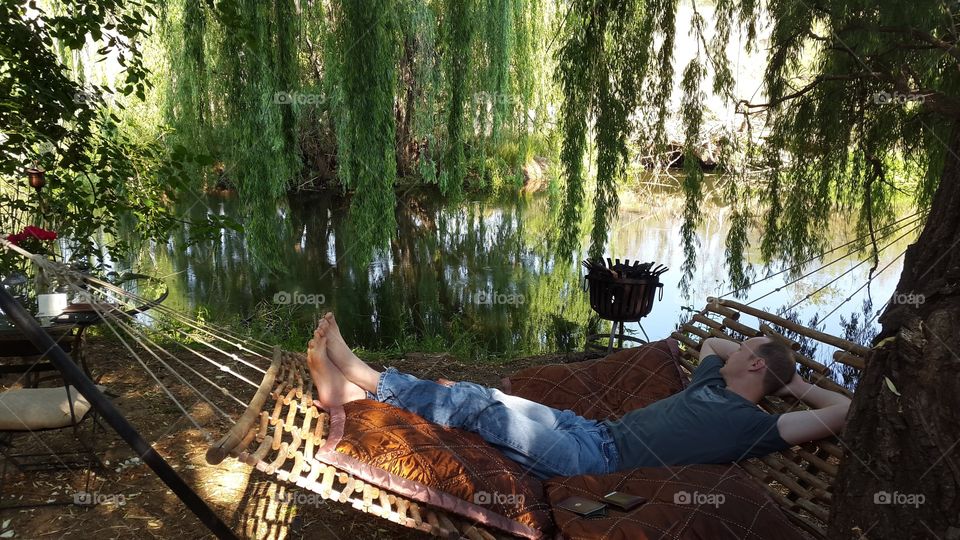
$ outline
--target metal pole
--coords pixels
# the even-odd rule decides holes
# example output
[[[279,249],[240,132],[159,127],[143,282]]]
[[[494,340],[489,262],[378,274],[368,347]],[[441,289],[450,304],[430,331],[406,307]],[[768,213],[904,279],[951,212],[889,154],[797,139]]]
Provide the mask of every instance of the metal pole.
[[[39,351],[45,351],[52,364],[58,368],[67,382],[74,386],[100,415],[127,443],[154,472],[199,519],[218,538],[226,540],[238,540],[233,532],[149,444],[104,394],[97,389],[94,383],[86,375],[10,294],[4,287],[0,286],[0,306],[6,315],[10,317],[19,330],[28,338]]]

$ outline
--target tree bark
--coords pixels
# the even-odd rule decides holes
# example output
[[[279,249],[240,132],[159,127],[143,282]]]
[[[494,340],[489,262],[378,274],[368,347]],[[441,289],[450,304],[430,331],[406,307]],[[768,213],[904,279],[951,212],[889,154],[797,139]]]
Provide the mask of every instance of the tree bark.
[[[949,151],[928,219],[917,241],[908,248],[900,281],[880,320],[882,327],[856,390],[843,438],[847,451],[834,486],[834,496],[827,536],[831,539],[937,538],[943,540],[960,540],[960,293],[960,154],[960,124],[956,124],[949,141]]]

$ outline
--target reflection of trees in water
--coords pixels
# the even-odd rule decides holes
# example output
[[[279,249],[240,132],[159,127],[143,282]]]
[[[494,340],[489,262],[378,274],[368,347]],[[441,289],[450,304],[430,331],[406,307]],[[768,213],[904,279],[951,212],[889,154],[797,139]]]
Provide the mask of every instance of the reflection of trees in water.
[[[275,275],[262,270],[264,254],[235,231],[221,231],[218,239],[186,247],[191,232],[186,225],[174,232],[169,243],[145,248],[140,270],[167,277],[171,290],[170,305],[202,306],[215,318],[252,320],[269,315],[273,325],[288,319],[290,327],[274,337],[306,335],[317,316],[329,309],[336,309],[347,339],[366,348],[415,347],[477,353],[520,354],[580,349],[586,334],[602,332],[606,324],[590,310],[575,261],[560,261],[551,253],[545,235],[554,225],[547,198],[473,201],[455,205],[442,203],[435,194],[419,191],[404,195],[395,210],[397,230],[390,243],[369,265],[360,265],[354,257],[355,235],[348,218],[349,200],[326,192],[297,198],[277,214],[286,222],[274,235],[270,262],[283,270]],[[637,221],[614,232],[612,243],[618,246],[616,256],[649,254],[654,258],[670,263],[672,223],[668,220]],[[189,219],[199,219],[208,210],[236,217],[240,209],[235,198],[211,197],[189,209]],[[323,295],[323,305],[280,309],[271,300],[277,291]],[[870,342],[864,315],[841,318],[841,328],[853,342]],[[833,377],[853,385],[855,375],[841,364],[833,364]],[[704,276],[715,275],[711,253],[704,253]],[[478,302],[477,294],[498,295],[491,303]],[[515,303],[499,304],[495,300],[514,298]],[[800,312],[787,315],[799,324]],[[809,355],[826,353],[813,349]]]
[[[389,246],[368,265],[358,264],[353,248],[356,235],[348,220],[348,202],[341,197],[320,194],[292,201],[285,213],[287,226],[277,230],[270,263],[286,270],[276,277],[259,270],[268,266],[257,261],[260,252],[240,234],[224,231],[218,240],[187,246],[190,231],[185,226],[174,233],[169,243],[146,250],[156,274],[170,275],[171,289],[182,300],[191,299],[215,316],[248,318],[264,311],[256,309],[259,301],[270,302],[276,291],[323,295],[324,305],[299,307],[294,325],[306,325],[324,310],[335,309],[348,341],[370,348],[390,347],[395,344],[432,343],[435,347],[482,353],[516,354],[580,349],[592,313],[581,290],[579,269],[574,264],[560,264],[549,251],[541,235],[550,225],[546,201],[470,202],[457,206],[444,206],[434,194],[419,192],[405,196],[394,210],[398,229]],[[216,211],[234,215],[239,209],[234,199],[210,199],[208,203]],[[198,203],[188,213],[201,214],[208,210]],[[477,294],[492,298],[487,304]]]

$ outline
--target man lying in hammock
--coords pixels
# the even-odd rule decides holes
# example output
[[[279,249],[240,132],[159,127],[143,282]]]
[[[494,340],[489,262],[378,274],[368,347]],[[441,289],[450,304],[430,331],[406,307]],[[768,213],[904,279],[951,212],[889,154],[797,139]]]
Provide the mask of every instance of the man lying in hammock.
[[[596,421],[469,382],[458,382],[449,386],[417,378],[391,368],[379,373],[354,355],[343,339],[332,313],[328,313],[320,322],[308,347],[308,363],[321,405],[330,407],[366,397],[414,412],[433,423],[472,431],[539,478],[607,473],[630,468],[701,463],[727,463],[764,455],[839,433],[844,424],[850,400],[844,396],[807,383],[798,376],[790,349],[765,337],[750,338],[742,344],[710,337],[701,344],[700,363],[687,389],[612,421]],[[764,395],[794,396],[815,409],[772,415],[755,406]]]

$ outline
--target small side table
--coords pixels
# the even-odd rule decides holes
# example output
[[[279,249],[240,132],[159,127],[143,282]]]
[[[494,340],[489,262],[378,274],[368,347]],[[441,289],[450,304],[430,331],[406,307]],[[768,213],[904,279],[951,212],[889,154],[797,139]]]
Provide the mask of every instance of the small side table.
[[[28,386],[36,387],[40,381],[40,373],[46,371],[57,371],[52,363],[43,361],[47,351],[40,351],[16,327],[0,328],[0,374],[23,373],[27,378]],[[84,371],[87,375],[91,376],[83,351],[84,331],[90,325],[71,323],[55,323],[44,328],[65,352],[70,353],[71,357]],[[21,362],[7,362],[3,360],[20,357]]]

